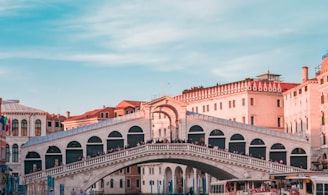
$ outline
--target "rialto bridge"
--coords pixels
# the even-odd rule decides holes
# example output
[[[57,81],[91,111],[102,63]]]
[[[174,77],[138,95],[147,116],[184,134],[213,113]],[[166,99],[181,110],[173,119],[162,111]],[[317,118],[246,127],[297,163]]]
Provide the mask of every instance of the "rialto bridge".
[[[140,110],[130,114],[110,119],[94,124],[77,128],[72,130],[60,132],[41,137],[34,138],[22,146],[21,155],[23,166],[23,184],[31,185],[37,183],[41,184],[47,182],[47,176],[52,176],[55,181],[55,192],[59,195],[60,184],[65,184],[65,194],[69,194],[70,190],[75,186],[80,186],[85,190],[101,179],[125,167],[138,164],[162,162],[175,163],[190,166],[219,179],[251,177],[258,178],[268,178],[270,173],[287,172],[299,172],[305,169],[309,169],[311,152],[311,144],[304,138],[272,130],[190,112],[186,111],[186,104],[165,96],[143,104]],[[160,134],[156,131],[157,126],[165,127]],[[113,152],[107,152],[119,147],[120,150]],[[165,117],[155,117],[160,113]],[[170,185],[166,183],[162,185]]]

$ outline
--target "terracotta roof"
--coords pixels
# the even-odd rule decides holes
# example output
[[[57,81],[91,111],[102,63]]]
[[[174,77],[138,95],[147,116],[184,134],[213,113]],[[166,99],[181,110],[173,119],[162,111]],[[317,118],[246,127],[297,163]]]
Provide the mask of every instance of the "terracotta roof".
[[[30,107],[24,105],[19,103],[19,100],[3,100],[1,106],[1,111],[4,113],[47,113],[47,112],[42,110]]]
[[[136,101],[128,100],[124,100],[120,102],[116,107],[116,109],[124,108],[129,107],[140,107],[142,102],[143,101]]]
[[[104,112],[109,112],[111,116],[113,116],[114,110],[114,108],[112,107],[104,107],[106,108],[97,109],[90,111],[83,113],[85,114],[79,115],[71,116],[66,120],[64,121],[72,121],[85,119],[96,118],[100,118],[99,115],[99,113]]]

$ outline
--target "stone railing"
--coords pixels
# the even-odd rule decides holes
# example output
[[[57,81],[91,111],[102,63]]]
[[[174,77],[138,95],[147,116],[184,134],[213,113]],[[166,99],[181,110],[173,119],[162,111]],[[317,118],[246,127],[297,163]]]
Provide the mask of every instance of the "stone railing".
[[[112,162],[120,163],[122,160],[141,155],[145,156],[150,154],[159,156],[164,155],[173,155],[170,157],[183,158],[181,155],[197,156],[202,161],[206,159],[212,160],[221,163],[227,163],[231,162],[263,170],[272,173],[295,172],[301,172],[306,170],[299,168],[273,162],[259,159],[243,155],[231,153],[226,151],[213,149],[197,145],[185,143],[170,143],[166,144],[148,144],[103,155],[85,160],[76,162],[61,166],[52,168],[29,174],[23,176],[26,184],[34,180],[45,180],[49,174],[50,175],[55,177],[65,175],[69,175],[70,173],[83,171],[84,169],[88,169],[104,164],[112,163],[109,166],[116,165]]]

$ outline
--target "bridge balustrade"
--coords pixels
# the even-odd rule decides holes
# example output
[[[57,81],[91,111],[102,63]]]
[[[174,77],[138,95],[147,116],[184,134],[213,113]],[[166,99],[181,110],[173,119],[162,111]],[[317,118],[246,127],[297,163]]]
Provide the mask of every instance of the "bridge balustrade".
[[[255,158],[244,155],[232,153],[227,151],[209,148],[204,146],[196,145],[188,143],[170,143],[162,144],[156,143],[154,144],[147,144],[106,154],[81,161],[76,162],[28,174],[23,176],[26,183],[27,182],[35,180],[46,179],[48,175],[55,176],[66,175],[70,173],[76,172],[83,171],[84,168],[89,168],[94,166],[105,165],[111,163],[120,163],[116,160],[125,160],[132,157],[140,155],[144,155],[155,154],[159,155],[168,154],[176,155],[175,154],[193,155],[203,159],[203,158],[210,159],[217,162],[224,163],[237,163],[242,165],[256,168],[272,172],[301,172],[305,170],[297,167],[292,167],[282,164],[265,160]]]

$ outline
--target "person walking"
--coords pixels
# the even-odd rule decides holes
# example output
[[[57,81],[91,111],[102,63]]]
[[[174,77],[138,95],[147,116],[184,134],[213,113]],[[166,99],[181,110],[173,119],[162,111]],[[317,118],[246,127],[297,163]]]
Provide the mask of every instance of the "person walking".
[[[94,195],[94,191],[92,187],[89,192],[90,195]]]
[[[73,188],[71,192],[71,195],[76,195],[76,192],[74,188]]]

